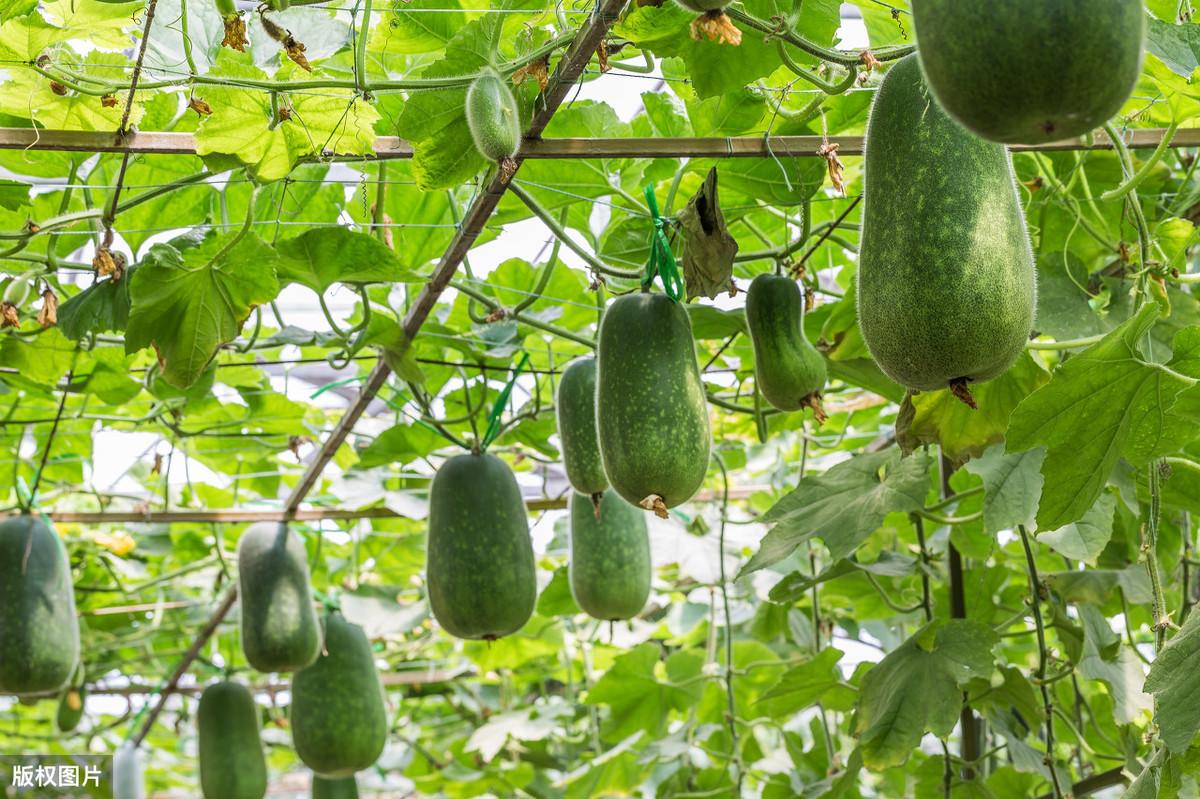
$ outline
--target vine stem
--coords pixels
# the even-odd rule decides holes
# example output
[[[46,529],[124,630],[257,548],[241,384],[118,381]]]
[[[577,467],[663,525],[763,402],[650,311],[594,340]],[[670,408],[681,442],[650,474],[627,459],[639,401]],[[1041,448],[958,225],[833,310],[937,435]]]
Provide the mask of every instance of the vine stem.
[[[863,53],[834,50],[820,46],[799,35],[786,26],[783,22],[769,22],[754,16],[734,5],[725,9],[725,13],[733,20],[774,38],[784,41],[813,56],[837,64],[849,67],[863,64]],[[915,51],[915,46],[909,45],[874,54],[875,59],[881,62],[899,59]]]
[[[514,182],[509,185],[509,191],[520,199],[532,213],[548,227],[556,238],[576,254],[594,271],[615,278],[637,280],[642,279],[642,272],[635,270],[621,270],[607,265],[572,239],[564,226],[525,189]]]
[[[1165,643],[1167,629],[1173,626],[1166,608],[1165,594],[1157,556],[1158,528],[1160,508],[1160,477],[1159,473],[1160,461],[1156,460],[1149,465],[1148,479],[1150,499],[1147,523],[1143,526],[1145,537],[1142,548],[1146,560],[1152,591],[1152,608],[1156,647],[1156,651],[1160,651]]]
[[[235,79],[198,75],[182,78],[141,83],[138,87],[144,90],[194,85],[209,85],[277,92],[282,91],[305,91],[317,89],[344,89],[372,94],[455,88],[461,88],[470,84],[480,73],[473,73],[449,77],[384,80],[359,86],[357,80],[323,79],[296,81],[281,81],[246,79]],[[78,93],[97,97],[130,90],[129,86],[122,83],[92,81],[83,75],[56,64],[50,69],[36,63],[23,65],[48,78],[59,82]],[[570,32],[556,37],[522,57],[498,68],[502,74],[508,75],[524,66],[542,59],[558,49],[569,45],[575,40],[576,32]]]
[[[1054,729],[1053,725],[1054,709],[1050,685],[1046,679],[1047,651],[1044,625],[1041,609],[1041,583],[1028,533],[1024,525],[1019,525],[1018,528],[1025,554],[1031,591],[1030,602],[1035,622],[1039,656],[1037,671],[1037,680],[1041,692],[1045,717],[1046,764],[1050,771],[1055,799],[1063,799],[1064,795],[1058,774],[1054,757]]]
[[[724,676],[728,705],[727,709],[729,730],[731,739],[731,762],[735,770],[736,791],[735,796],[741,796],[743,773],[738,740],[736,706],[734,690],[733,634],[732,619],[729,603],[725,559],[725,544],[726,522],[729,498],[729,483],[727,469],[719,453],[713,451],[712,456],[721,471],[723,485],[718,542],[718,554],[720,589],[722,599],[725,631],[724,650],[725,665]]]
[[[570,331],[541,321],[520,313],[509,312],[508,317],[561,338],[578,343],[595,350],[596,345],[594,341]],[[449,285],[466,296],[479,302],[491,311],[501,307],[497,301],[478,291],[461,281],[457,280],[451,280]]]
[[[32,512],[40,482],[52,448],[57,431],[64,412],[70,385],[79,351],[77,347],[73,352],[71,365],[66,375],[66,385],[63,389],[56,414],[46,440],[38,467],[35,473],[30,487],[28,501],[24,508],[25,512]]]
[[[951,541],[948,545],[951,617],[962,620],[967,618],[963,561],[960,553]],[[977,718],[968,701],[968,695],[963,692],[963,705],[960,713],[961,741],[961,757],[967,763],[978,762],[981,749],[980,742],[980,729]],[[950,479],[953,469],[950,461],[943,452],[939,452],[941,493],[944,500],[955,496],[950,484]],[[975,768],[966,765],[963,769],[963,780],[974,780]]]

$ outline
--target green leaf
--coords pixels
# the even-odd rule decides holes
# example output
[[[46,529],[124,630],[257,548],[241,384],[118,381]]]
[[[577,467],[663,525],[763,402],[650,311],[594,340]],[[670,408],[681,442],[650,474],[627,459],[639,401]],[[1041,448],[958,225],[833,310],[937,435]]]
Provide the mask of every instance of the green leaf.
[[[865,572],[872,575],[891,577],[895,578],[909,576],[916,573],[918,561],[884,549],[875,561],[867,563],[861,563],[852,558],[841,560],[814,577],[797,571],[789,574],[771,588],[769,596],[771,602],[791,604],[799,600],[815,586],[846,576]]]
[[[1147,22],[1148,26],[1146,43],[1148,52],[1157,57],[1173,71],[1182,77],[1189,78],[1200,65],[1200,24],[1193,23],[1178,25],[1148,17]]]
[[[374,126],[379,117],[375,108],[348,89],[326,89],[313,93],[291,93],[281,96],[281,103],[289,111],[288,118],[278,117],[272,109],[270,94],[257,89],[237,88],[233,85],[213,85],[205,88],[203,96],[214,112],[201,123],[196,135],[197,155],[224,154],[236,156],[260,182],[268,182],[285,178],[302,157],[330,152],[345,155],[368,155],[373,153]],[[253,65],[249,54],[239,54],[223,48],[209,76],[220,78],[263,81],[270,77]],[[275,77],[287,79],[294,71],[286,67]]]
[[[372,283],[422,281],[420,277],[405,270],[392,250],[373,236],[340,227],[324,227],[310,230],[298,236],[280,241],[275,245],[279,255],[278,276],[281,286],[290,283],[300,283],[321,295],[336,282],[359,285]]]
[[[964,468],[982,479],[985,491],[983,506],[984,532],[990,535],[1002,530],[1012,530],[1021,524],[1034,531],[1036,508],[1044,484],[1040,470],[1044,454],[1042,449],[1032,449],[1022,453],[1006,454],[1001,444],[987,448],[982,457],[969,461]]]
[[[1084,631],[1083,653],[1079,663],[1080,675],[1090,680],[1098,680],[1107,684],[1112,701],[1114,718],[1119,725],[1129,724],[1139,720],[1143,713],[1152,710],[1152,699],[1142,691],[1142,684],[1145,679],[1142,662],[1132,650],[1122,644],[1120,636],[1112,630],[1103,614],[1096,607],[1084,605],[1079,608]]]
[[[994,380],[972,387],[978,407],[974,410],[952,395],[949,389],[907,396],[897,420],[897,440],[904,452],[909,453],[926,444],[938,445],[954,463],[960,463],[982,454],[988,446],[1003,441],[1014,408],[1033,391],[1048,381],[1048,375],[1026,352],[1008,371]]]
[[[1170,414],[1179,395],[1196,385],[1196,381],[1165,366],[1144,360],[1138,345],[1160,313],[1157,305],[1149,302],[1141,311],[1098,343],[1071,358],[1056,370],[1051,381],[1025,399],[1014,411],[1008,433],[1008,452],[1017,452],[1043,445],[1047,449],[1041,472],[1046,479],[1036,518],[1040,529],[1055,529],[1081,519],[1099,496],[1118,459],[1124,457],[1136,466],[1144,464],[1154,457],[1174,451],[1195,434],[1184,421]]]
[[[1114,597],[1114,591],[1121,590],[1130,604],[1149,604],[1153,598],[1148,574],[1144,565],[1135,564],[1121,570],[1097,569],[1052,573],[1044,576],[1044,580],[1050,588],[1067,602],[1092,604],[1102,606]]]
[[[1196,662],[1200,662],[1200,614],[1192,613],[1179,632],[1164,646],[1151,666],[1144,685],[1144,690],[1155,697],[1156,717],[1162,739],[1171,752],[1182,753],[1190,747],[1200,727],[1200,704],[1197,700]]]
[[[564,566],[555,570],[553,576],[539,596],[536,608],[538,614],[545,616],[572,616],[582,612],[574,599],[570,586],[568,568]]]
[[[1066,558],[1091,562],[1104,550],[1112,536],[1113,520],[1116,504],[1116,497],[1111,493],[1105,492],[1079,521],[1070,523],[1056,530],[1039,534],[1038,539]]]
[[[832,467],[827,472],[806,476],[797,488],[778,501],[760,520],[773,526],[761,542],[759,549],[740,573],[746,574],[774,564],[787,557],[802,543],[815,535],[820,535],[835,560],[847,557],[882,524],[884,517],[890,512],[911,512],[922,507],[929,486],[930,454],[921,453],[903,459],[894,450],[856,456]]]
[[[657,735],[665,730],[671,710],[685,711],[693,702],[694,694],[662,680],[655,672],[660,662],[661,647],[654,643],[644,643],[615,659],[612,668],[599,679],[588,693],[585,703],[593,705],[602,704],[610,706],[610,712],[603,726],[603,735],[606,740],[620,740],[637,731],[644,731]],[[668,664],[667,671],[671,673],[670,662],[686,671],[686,676],[695,676],[701,664],[692,654],[678,652]],[[677,682],[684,675],[677,673],[671,675],[671,682]]]
[[[251,233],[237,240],[236,235],[209,238],[201,245],[183,252],[168,244],[155,244],[129,280],[131,301],[125,344],[127,353],[152,345],[157,352],[164,379],[171,385],[184,389],[196,381],[222,345],[234,339],[254,307],[273,300],[278,292],[275,270],[276,255],[270,246]]]
[[[868,768],[881,769],[904,764],[927,732],[943,738],[950,734],[958,721],[962,702],[962,689],[970,679],[988,679],[993,671],[994,659],[991,650],[1001,640],[990,627],[973,621],[958,619],[928,625],[887,655],[863,677],[856,727],[864,762]]]
[[[444,441],[437,432],[422,424],[397,424],[377,436],[372,443],[359,453],[359,468],[368,469],[390,464],[405,465],[423,457]]]
[[[828,707],[831,701],[835,704],[853,695],[852,690],[846,686],[838,665],[844,653],[829,646],[811,657],[788,669],[773,686],[758,698],[758,702],[769,702],[771,717],[788,717],[820,701]]]
[[[0,208],[8,210],[16,210],[30,204],[30,184],[20,181],[8,179],[0,179]]]
[[[76,341],[91,334],[123,331],[127,325],[130,311],[130,286],[133,274],[138,270],[136,266],[128,269],[122,280],[116,281],[111,278],[99,281],[63,302],[58,308],[58,326],[67,337]]]

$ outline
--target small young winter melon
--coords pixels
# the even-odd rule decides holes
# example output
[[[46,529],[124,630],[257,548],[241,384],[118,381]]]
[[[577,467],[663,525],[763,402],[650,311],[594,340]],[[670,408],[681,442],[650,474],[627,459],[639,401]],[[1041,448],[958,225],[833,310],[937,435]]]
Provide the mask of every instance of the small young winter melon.
[[[471,135],[477,149],[488,160],[499,162],[512,158],[518,151],[521,139],[521,124],[519,106],[505,79],[493,70],[487,68],[469,86],[466,97],[466,117]]]

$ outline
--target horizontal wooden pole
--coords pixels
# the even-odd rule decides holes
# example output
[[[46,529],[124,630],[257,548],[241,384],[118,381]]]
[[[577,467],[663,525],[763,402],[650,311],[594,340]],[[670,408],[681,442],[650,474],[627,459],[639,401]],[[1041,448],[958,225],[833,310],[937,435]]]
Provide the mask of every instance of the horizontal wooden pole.
[[[271,510],[225,509],[212,510],[190,509],[139,512],[130,510],[110,511],[49,511],[44,513],[55,522],[87,524],[122,523],[168,524],[173,523],[244,523],[270,521],[346,521],[362,519],[377,519],[400,518],[405,515],[384,507],[356,509],[321,508],[298,510],[290,514],[285,509]],[[532,512],[566,509],[567,496],[526,499],[526,508]],[[748,486],[730,489],[729,496],[730,500],[743,500],[758,492],[771,490],[765,486]],[[698,493],[692,501],[705,502],[721,499],[721,491],[706,490]],[[0,521],[17,513],[0,513]]]
[[[520,154],[523,159],[634,158],[688,157],[692,158],[817,157],[825,141],[819,136],[744,136],[740,137],[654,138],[539,138],[525,140]],[[108,132],[41,130],[26,128],[0,128],[0,149],[17,150],[185,155],[195,155],[196,149],[195,135],[188,132],[135,132],[121,139]],[[1091,143],[1076,138],[1042,145],[1014,145],[1013,151],[1062,151],[1112,148],[1104,132],[1098,132]],[[375,160],[411,159],[413,152],[411,144],[397,137],[379,137],[375,143]],[[1133,149],[1153,149],[1162,140],[1164,129],[1130,129],[1126,142]],[[827,140],[839,146],[839,155],[862,155],[863,136],[833,136]],[[1172,147],[1200,147],[1200,127],[1177,130]],[[356,155],[345,159],[359,161],[364,157]]]
[[[474,675],[474,669],[468,665],[452,669],[437,669],[384,672],[379,675],[384,688],[412,686],[435,685],[449,682]],[[98,684],[87,687],[88,696],[135,696],[157,694],[160,686],[134,683],[127,685],[114,685]],[[254,692],[259,693],[275,694],[291,691],[291,682],[276,681],[267,683],[247,686]],[[201,694],[207,685],[194,685],[178,686],[174,689],[173,694],[194,695]],[[32,695],[44,698],[57,696],[59,692],[45,692]]]

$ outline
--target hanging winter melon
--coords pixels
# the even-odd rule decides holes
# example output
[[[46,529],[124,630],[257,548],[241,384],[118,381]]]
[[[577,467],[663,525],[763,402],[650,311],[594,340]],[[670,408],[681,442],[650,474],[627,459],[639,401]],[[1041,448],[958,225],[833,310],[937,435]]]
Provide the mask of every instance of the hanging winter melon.
[[[661,513],[690,499],[700,487],[708,470],[711,440],[706,394],[698,367],[690,321],[684,307],[663,294],[637,293],[620,297],[609,306],[603,316],[598,337],[597,420],[601,457],[611,485],[626,501]]]
[[[431,485],[426,577],[431,608],[438,623],[448,632],[460,638],[494,640],[519,630],[532,615],[537,591],[534,560],[525,505],[517,481],[508,465],[491,454],[471,454],[450,458],[440,468]]]
[[[950,116],[977,135],[995,142],[1037,144],[1081,136],[1106,123],[1131,96],[1141,71],[1146,11],[1141,0],[912,0],[912,11],[921,63],[934,97]]]

